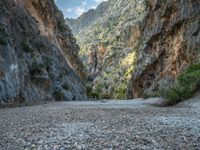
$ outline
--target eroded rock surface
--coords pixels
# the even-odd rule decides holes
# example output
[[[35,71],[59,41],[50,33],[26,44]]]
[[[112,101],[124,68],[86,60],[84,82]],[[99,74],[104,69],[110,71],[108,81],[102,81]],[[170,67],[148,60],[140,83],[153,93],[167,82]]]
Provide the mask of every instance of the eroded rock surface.
[[[77,55],[79,49],[71,33],[69,28],[65,25],[63,17],[61,13],[55,5],[53,0],[1,0],[0,3],[0,104],[34,103],[38,101],[47,100],[83,100],[86,98],[85,91],[77,74],[79,74],[82,78],[84,75],[83,70],[82,64]]]
[[[140,96],[144,93],[151,94],[157,91],[164,89],[171,86],[174,82],[176,77],[188,67],[189,65],[200,62],[200,15],[200,0],[169,0],[165,1],[153,0],[148,1],[149,6],[149,10],[146,16],[141,25],[142,32],[141,43],[142,43],[139,50],[138,59],[135,72],[131,79],[129,89],[128,96],[131,98]]]

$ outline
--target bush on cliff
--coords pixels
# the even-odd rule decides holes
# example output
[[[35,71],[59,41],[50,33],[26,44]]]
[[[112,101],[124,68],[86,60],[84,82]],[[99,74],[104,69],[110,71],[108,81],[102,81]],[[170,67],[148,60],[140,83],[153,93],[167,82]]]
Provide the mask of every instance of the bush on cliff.
[[[200,85],[200,64],[194,64],[196,65],[191,65],[187,70],[177,77],[177,81],[175,85],[171,88],[168,90],[164,92],[161,92],[163,97],[167,99],[167,103],[168,105],[172,105],[180,102],[187,99],[192,97],[198,89]]]

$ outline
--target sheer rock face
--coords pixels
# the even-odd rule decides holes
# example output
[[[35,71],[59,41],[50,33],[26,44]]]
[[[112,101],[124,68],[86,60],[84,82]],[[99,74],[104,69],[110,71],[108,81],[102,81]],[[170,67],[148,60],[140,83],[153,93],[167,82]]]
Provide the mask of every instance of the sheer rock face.
[[[190,65],[196,63],[200,63],[200,15],[200,0],[168,0],[164,1],[156,0],[149,0],[149,11],[142,24],[141,23],[142,33],[142,43],[139,51],[137,64],[135,73],[133,75],[129,85],[129,89],[128,94],[129,98],[139,97],[143,92],[148,93],[155,92],[164,88],[170,87],[174,82],[176,77]]]
[[[76,42],[71,33],[69,28],[65,25],[63,17],[60,11],[56,7],[53,0],[1,0],[0,3],[0,104],[37,103],[35,102],[46,100],[86,100],[85,91],[78,76],[75,72],[76,72],[80,75],[84,76],[84,71],[78,68],[83,68],[81,62],[78,58],[78,52],[79,48],[76,44]]]

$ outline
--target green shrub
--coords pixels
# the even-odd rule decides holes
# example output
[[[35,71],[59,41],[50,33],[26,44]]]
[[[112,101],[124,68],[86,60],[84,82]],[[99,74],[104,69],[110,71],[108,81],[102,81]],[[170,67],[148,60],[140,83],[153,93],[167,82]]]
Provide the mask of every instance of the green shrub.
[[[126,97],[126,90],[124,89],[120,89],[117,93],[117,99],[125,99]]]
[[[142,92],[142,97],[145,99],[157,97],[160,97],[161,96],[160,91],[156,91],[158,92],[146,93],[148,92]]]
[[[44,61],[44,66],[47,70],[48,71],[50,66],[51,66],[53,62],[52,59],[47,57]]]
[[[43,68],[44,68],[44,65],[43,64],[33,63],[30,68],[30,71],[32,75],[41,73]]]
[[[4,28],[1,24],[0,26],[0,33],[5,33],[5,29]]]
[[[0,45],[7,45],[7,39],[0,36]]]
[[[99,96],[100,99],[111,99],[112,97],[110,94],[106,93],[101,93]]]
[[[55,94],[54,95],[57,101],[58,100],[60,101],[64,100],[64,93],[61,91],[57,91],[53,93]]]
[[[122,80],[123,83],[119,85],[116,91],[116,96],[117,94],[116,98],[119,99],[125,99],[126,97],[127,84],[123,81]]]
[[[92,92],[88,94],[88,97],[91,98],[99,99],[100,97],[100,96],[99,92],[92,91]]]
[[[146,10],[149,8],[150,4],[149,0],[145,0],[145,5],[146,9],[145,7]]]
[[[69,90],[69,88],[68,84],[64,84],[63,87],[65,90]]]
[[[42,42],[44,41],[36,41],[34,44],[35,47],[39,49],[41,48],[45,48],[45,43]]]
[[[62,13],[63,12],[59,12],[55,15],[57,16],[57,21],[58,29],[61,31],[65,31],[66,29],[66,25],[63,18]]]
[[[92,92],[92,86],[86,85],[85,84],[86,92],[88,95]]]
[[[25,42],[21,42],[22,49],[26,51],[27,52],[33,52],[33,50],[29,45],[29,44]]]
[[[161,92],[163,97],[167,99],[167,104],[172,105],[187,99],[192,97],[197,90],[200,85],[200,64],[195,64],[197,65],[191,65],[187,70],[177,77],[177,81],[175,85],[173,87],[166,91]]]
[[[62,20],[58,20],[58,29],[61,31],[65,31],[66,30],[66,26],[64,22]]]

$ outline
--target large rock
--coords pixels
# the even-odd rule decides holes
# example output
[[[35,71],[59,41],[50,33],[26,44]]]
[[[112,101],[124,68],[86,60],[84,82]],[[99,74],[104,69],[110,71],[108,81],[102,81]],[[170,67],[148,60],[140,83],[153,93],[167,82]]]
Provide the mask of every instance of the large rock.
[[[76,42],[71,33],[69,28],[65,25],[63,17],[61,13],[57,8],[52,0],[1,0],[0,3],[0,104],[34,103],[45,100],[56,100],[57,97],[55,87],[59,87],[61,91],[65,89],[63,100],[86,100],[85,92],[78,74],[82,77],[85,76],[82,64],[78,57],[79,48],[76,44]]]
[[[174,82],[175,78],[182,72],[190,65],[196,63],[200,63],[200,17],[199,18],[200,10],[200,0],[168,0],[164,1],[154,0],[148,0],[149,8],[148,12],[142,24],[141,23],[142,33],[141,44],[138,56],[138,59],[135,73],[134,73],[130,82],[128,94],[129,98],[140,97],[143,93],[147,93],[151,94],[158,91],[171,86]]]

